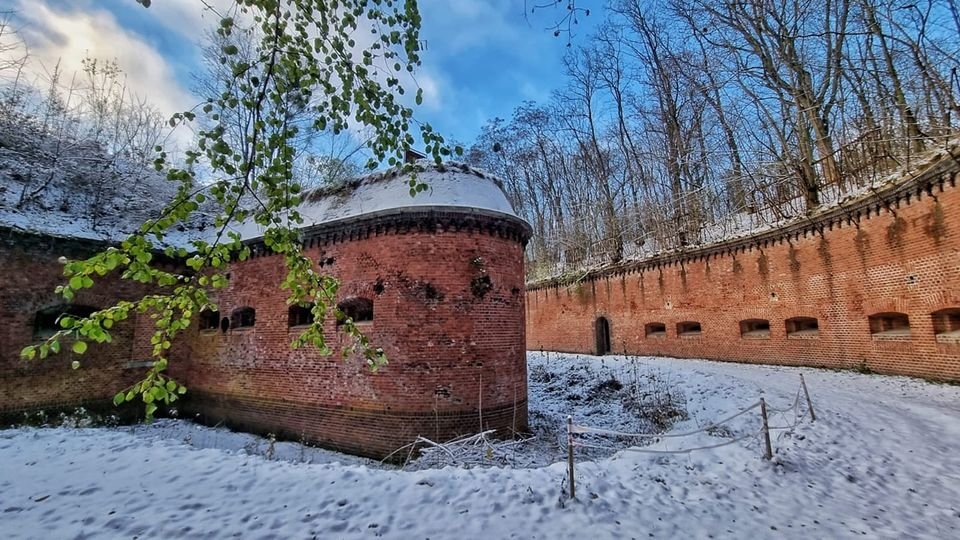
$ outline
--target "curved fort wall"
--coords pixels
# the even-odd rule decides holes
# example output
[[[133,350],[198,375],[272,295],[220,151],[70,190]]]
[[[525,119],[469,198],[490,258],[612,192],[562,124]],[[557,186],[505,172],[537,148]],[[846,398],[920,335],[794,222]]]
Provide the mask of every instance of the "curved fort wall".
[[[339,298],[370,300],[373,319],[359,324],[372,343],[384,349],[390,362],[373,374],[362,359],[320,355],[310,346],[292,351],[289,344],[300,331],[291,319],[285,292],[276,288],[284,273],[282,257],[265,255],[232,265],[229,287],[219,294],[218,305],[222,315],[244,307],[255,307],[255,325],[244,328],[197,330],[185,361],[173,363],[173,374],[186,380],[190,390],[187,408],[211,422],[224,422],[241,428],[307,440],[354,453],[382,457],[421,436],[440,441],[490,428],[504,434],[527,427],[526,370],[524,341],[523,248],[526,233],[514,219],[430,209],[387,216],[316,230],[308,241],[307,255],[342,282]],[[325,336],[335,352],[346,343],[333,320],[326,322]]]
[[[772,231],[695,250],[594,271],[578,280],[550,281],[529,285],[527,293],[527,348],[587,353],[611,352],[778,364],[868,369],[876,372],[960,381],[960,195],[956,160],[945,159],[911,180],[873,193],[855,202],[832,208],[809,220]]]
[[[325,335],[335,355],[323,356],[310,346],[295,350],[290,346],[306,321],[291,313],[280,285],[285,273],[282,257],[266,253],[257,226],[241,225],[236,230],[253,249],[254,257],[229,266],[229,287],[218,292],[216,318],[203,313],[171,351],[170,372],[190,389],[177,405],[181,413],[254,431],[313,442],[359,454],[382,457],[422,436],[442,441],[490,428],[504,435],[527,428],[523,252],[530,226],[515,216],[499,184],[467,166],[423,167],[418,176],[431,188],[411,199],[408,178],[394,171],[361,179],[339,190],[312,194],[299,210],[305,217],[303,239],[317,270],[340,278],[339,299],[366,313],[359,325],[373,345],[384,348],[390,364],[373,373],[361,358],[341,358],[341,345],[349,345],[333,320],[326,322]],[[8,279],[0,287],[0,417],[11,421],[33,410],[109,404],[111,396],[140,378],[150,357],[151,320],[148,313],[117,325],[113,344],[93,346],[79,359],[67,351],[44,360],[24,361],[18,357],[22,347],[44,340],[43,312],[60,313],[64,300],[53,291],[63,278],[59,257],[84,258],[108,246],[108,242],[56,237],[50,231],[24,232],[0,224],[0,265]],[[99,308],[149,292],[137,284],[106,275],[96,287],[79,292],[72,308]],[[74,358],[82,361],[80,369],[69,369]]]

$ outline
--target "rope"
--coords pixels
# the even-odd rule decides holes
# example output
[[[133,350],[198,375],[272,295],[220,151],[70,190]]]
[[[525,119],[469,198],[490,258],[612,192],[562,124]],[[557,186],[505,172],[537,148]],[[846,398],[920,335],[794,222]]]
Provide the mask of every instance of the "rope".
[[[755,437],[761,432],[751,434],[745,435],[722,443],[678,450],[653,450],[636,447],[619,448],[602,445],[598,445],[580,442],[576,442],[576,446],[580,447],[600,449],[620,451],[628,451],[641,453],[658,454],[688,454],[695,451],[714,449],[722,447]]]
[[[779,409],[773,408],[768,406],[768,412],[781,413],[785,413],[791,411],[796,410],[799,404],[800,394],[802,389],[799,385],[793,404],[791,406],[784,409]]]
[[[788,426],[768,426],[768,430],[792,430],[799,426],[801,422],[807,415],[809,411],[804,411],[804,413],[796,417],[794,423]]]
[[[757,401],[751,405],[719,421],[708,424],[696,430],[683,433],[664,434],[632,433],[596,428],[575,424],[570,426],[568,433],[570,444],[579,447],[595,449],[666,455],[671,454],[688,454],[695,451],[714,449],[737,443],[761,435],[762,429],[754,433],[741,436],[721,443],[677,450],[652,450],[639,447],[620,448],[580,441],[573,438],[574,434],[591,434],[654,439],[661,439],[685,437],[708,431],[724,424],[759,407],[761,403]],[[793,431],[809,413],[807,409],[800,415],[800,394],[803,386],[799,386],[792,405],[783,409],[767,407],[768,413],[781,414],[794,413],[794,424],[783,426],[768,426],[767,430],[784,430]]]
[[[711,423],[697,430],[683,433],[665,434],[635,433],[630,433],[584,426],[576,424],[572,426],[571,433],[591,433],[605,435],[629,437],[642,438],[672,438],[685,437],[707,431],[726,423],[760,406],[759,401],[746,408],[724,419],[714,423]]]

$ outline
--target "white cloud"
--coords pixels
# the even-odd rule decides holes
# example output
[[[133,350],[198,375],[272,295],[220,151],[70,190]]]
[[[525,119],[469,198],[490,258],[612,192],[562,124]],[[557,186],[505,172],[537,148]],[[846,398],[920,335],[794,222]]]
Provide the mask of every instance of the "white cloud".
[[[29,49],[31,58],[27,68],[40,78],[47,77],[59,62],[63,80],[69,81],[76,73],[77,81],[82,80],[82,61],[86,58],[114,60],[127,76],[127,86],[137,95],[146,99],[166,115],[191,108],[198,101],[180,83],[167,59],[143,38],[121,27],[111,12],[102,9],[70,10],[52,6],[46,0],[18,0],[17,15],[21,22],[20,31]]]
[[[435,111],[442,109],[444,105],[441,91],[443,79],[441,75],[428,68],[422,67],[412,79],[413,83],[407,86],[414,89],[417,84],[422,91],[423,103],[423,107]]]
[[[518,24],[523,17],[523,3],[515,0],[459,0],[451,2],[447,0],[421,0],[420,8],[424,18],[424,33],[429,39],[428,49],[441,54],[454,55],[467,49],[478,47],[488,47],[492,44],[519,45],[524,41],[523,24]]]
[[[236,5],[234,0],[207,0],[203,2],[199,0],[160,0],[152,2],[148,11],[152,18],[168,29],[179,34],[188,39],[198,40],[202,37],[205,30],[211,27],[219,21],[220,15],[233,15]],[[133,5],[130,9],[145,9],[138,5]],[[127,0],[130,4],[134,4],[133,0]]]
[[[141,17],[145,12],[156,26],[155,32],[170,35],[185,42],[200,43],[205,30],[215,24],[219,14],[227,14],[235,5],[234,0],[156,0],[146,9],[131,0],[119,0],[108,7],[99,1],[75,0],[65,3],[54,0],[13,0],[19,29],[30,51],[29,71],[42,81],[48,79],[55,66],[60,65],[61,82],[70,80],[76,73],[77,81],[83,80],[82,63],[85,58],[114,60],[125,74],[128,88],[167,115],[192,108],[200,100],[188,90],[189,81],[178,79],[177,75],[189,70],[172,64],[178,58],[166,57],[151,41],[151,37],[121,25],[127,14]],[[398,76],[408,92],[400,101],[412,107],[417,86],[423,91],[423,111],[437,113],[449,106],[451,83],[438,64],[423,65],[414,76],[404,71],[393,73],[392,63],[383,62],[373,75],[383,84],[390,75]],[[457,4],[452,10],[459,19],[466,18],[472,22],[482,18],[482,6],[470,0],[465,4]],[[355,56],[359,61],[361,48],[371,45],[376,38],[363,23],[354,36],[357,41]],[[189,138],[189,133],[177,133],[177,142],[182,146]],[[477,38],[471,30],[466,43],[459,43],[457,47],[470,45]],[[196,62],[194,57],[179,59],[184,62]],[[352,133],[362,131],[356,126],[351,126]],[[212,12],[205,4],[212,5],[217,12]]]

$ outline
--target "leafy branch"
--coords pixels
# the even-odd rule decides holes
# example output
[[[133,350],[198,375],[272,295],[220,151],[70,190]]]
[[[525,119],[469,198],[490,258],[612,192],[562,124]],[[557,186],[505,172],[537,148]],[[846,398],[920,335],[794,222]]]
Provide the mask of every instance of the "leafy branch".
[[[451,149],[429,125],[414,122],[413,111],[395,98],[405,93],[399,73],[413,73],[420,64],[420,15],[415,0],[343,0],[333,3],[316,0],[236,0],[236,8],[221,16],[216,33],[226,39],[242,24],[251,22],[260,31],[253,62],[246,62],[235,44],[224,38],[219,60],[232,75],[200,108],[172,115],[170,127],[193,123],[207,127],[197,131],[196,145],[185,153],[184,166],[174,165],[160,146],[153,166],[179,185],[174,199],[152,220],[122,242],[84,260],[64,261],[67,282],[56,289],[68,301],[109,274],[146,285],[153,293],[131,301],[122,301],[84,317],[61,316],[60,329],[41,344],[24,348],[21,355],[29,359],[57,354],[68,341],[74,354],[85,354],[88,343],[111,343],[114,325],[140,313],[153,318],[152,364],[141,381],[117,393],[113,400],[117,405],[140,398],[150,419],[160,403],[170,404],[187,389],[166,374],[174,341],[201,311],[217,311],[216,290],[227,286],[226,267],[231,263],[248,259],[251,247],[230,225],[249,221],[263,227],[262,244],[285,260],[286,274],[278,286],[288,291],[288,304],[312,305],[313,321],[293,342],[292,346],[314,346],[323,354],[332,354],[323,332],[323,324],[332,313],[351,342],[341,350],[345,357],[362,357],[373,370],[387,362],[383,350],[372,346],[355,323],[335,306],[339,281],[322,273],[304,252],[300,229],[302,188],[292,173],[299,127],[289,122],[284,110],[307,107],[314,119],[311,128],[336,134],[359,127],[371,130],[369,169],[385,162],[393,166],[403,163],[404,150],[415,143],[415,130],[429,155],[437,162],[462,149]],[[167,230],[178,224],[186,224],[203,205],[216,207],[215,236],[209,241],[197,238],[187,247],[168,243]],[[229,137],[223,121],[228,114],[247,119],[240,137]],[[364,49],[353,36],[359,32],[375,35],[373,42]],[[393,65],[395,74],[381,81],[382,72],[375,65]],[[427,188],[411,174],[411,196]],[[210,176],[198,177],[197,169],[207,170]],[[414,102],[422,103],[422,92],[418,89]],[[147,8],[150,0],[137,0]]]

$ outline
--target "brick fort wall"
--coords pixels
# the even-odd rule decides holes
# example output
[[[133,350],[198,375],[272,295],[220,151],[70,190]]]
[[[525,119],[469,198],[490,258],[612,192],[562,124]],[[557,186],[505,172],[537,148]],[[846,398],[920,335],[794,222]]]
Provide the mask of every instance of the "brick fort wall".
[[[937,170],[848,206],[833,209],[806,222],[759,235],[685,253],[596,271],[576,283],[556,281],[530,285],[526,302],[527,348],[595,354],[604,341],[601,317],[609,327],[609,349],[615,353],[700,358],[757,363],[868,369],[876,372],[960,381],[960,192],[955,162],[946,161],[947,172]]]
[[[285,273],[282,257],[264,254],[261,246],[254,246],[257,256],[229,267],[229,286],[218,293],[219,316],[228,318],[236,308],[255,308],[253,327],[201,330],[198,323],[184,333],[171,353],[170,374],[190,388],[178,406],[182,413],[214,423],[316,443],[357,454],[382,457],[422,435],[440,441],[490,428],[504,435],[528,429],[524,320],[523,247],[527,232],[517,219],[437,211],[408,211],[392,216],[381,216],[308,232],[306,254],[316,262],[316,269],[341,279],[340,299],[363,298],[373,301],[373,321],[357,323],[373,345],[384,348],[390,363],[373,373],[361,358],[342,358],[339,352],[348,342],[331,318],[325,325],[325,336],[335,354],[325,357],[312,347],[292,349],[290,344],[304,327],[292,326],[285,292],[278,287]],[[83,356],[72,355],[66,342],[62,354],[30,361],[18,357],[23,346],[42,343],[44,337],[36,333],[36,316],[43,309],[67,303],[53,290],[63,279],[59,257],[84,258],[107,246],[98,242],[30,235],[5,230],[0,245],[0,264],[8,280],[0,290],[0,416],[14,422],[23,412],[108,403],[114,394],[140,378],[149,359],[152,322],[146,313],[116,325],[112,344],[92,344]],[[94,288],[80,291],[72,304],[101,308],[123,299],[136,299],[146,292],[141,285],[106,275]],[[81,362],[80,369],[70,369],[73,359]]]
[[[116,392],[138,380],[144,370],[142,363],[150,354],[137,356],[134,351],[136,336],[149,326],[149,320],[139,322],[137,314],[113,327],[113,342],[109,344],[91,344],[85,355],[74,355],[70,350],[70,341],[62,343],[62,352],[44,359],[24,360],[19,353],[26,345],[43,343],[45,337],[36,333],[36,316],[39,311],[66,303],[62,296],[55,293],[53,288],[64,282],[63,267],[57,260],[62,256],[72,259],[87,257],[106,247],[96,242],[33,235],[6,230],[0,232],[0,271],[5,278],[0,290],[0,416],[15,420],[18,414],[42,408],[75,407],[81,405],[108,402]],[[78,292],[72,304],[100,308],[107,307],[119,300],[131,300],[142,296],[146,290],[139,284],[109,275],[99,279],[96,287]],[[73,360],[79,360],[81,367],[75,370],[70,367]]]
[[[244,328],[193,330],[182,357],[171,363],[171,373],[190,387],[183,406],[188,413],[212,423],[222,422],[242,429],[309,441],[357,454],[382,457],[421,436],[443,441],[485,429],[497,429],[502,436],[527,427],[523,249],[525,234],[514,220],[433,211],[405,212],[401,215],[363,220],[334,229],[322,229],[308,237],[306,254],[316,262],[318,271],[328,272],[342,281],[338,299],[361,298],[373,301],[373,321],[358,323],[373,345],[384,348],[390,363],[373,373],[361,358],[343,359],[338,353],[347,340],[331,319],[325,324],[325,337],[336,354],[322,357],[314,348],[291,349],[290,344],[302,329],[291,325],[286,292],[278,287],[285,273],[282,257],[264,255],[231,265],[229,286],[218,293],[219,317],[229,317],[235,309],[254,307],[255,325]]]

